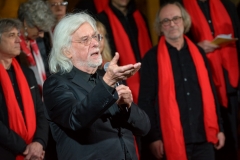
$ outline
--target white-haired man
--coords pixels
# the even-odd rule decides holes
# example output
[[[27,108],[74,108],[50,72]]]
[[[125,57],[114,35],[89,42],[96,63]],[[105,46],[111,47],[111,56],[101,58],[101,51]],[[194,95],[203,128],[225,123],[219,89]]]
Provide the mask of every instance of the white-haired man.
[[[80,160],[97,159],[111,160],[113,159],[120,160],[124,159],[129,160],[137,160],[133,135],[146,135],[150,128],[150,123],[146,113],[134,104],[130,89],[126,86],[122,85],[116,86],[117,82],[126,79],[136,73],[140,67],[140,63],[126,65],[121,67],[117,65],[119,55],[117,52],[103,77],[97,72],[98,66],[102,64],[102,58],[99,49],[99,42],[102,36],[97,33],[95,21],[92,17],[85,13],[77,13],[79,14],[70,15],[62,19],[55,28],[53,42],[53,47],[50,56],[50,69],[53,75],[46,80],[44,84],[43,95],[50,121],[50,126],[52,133],[57,145],[57,153],[60,160],[69,160],[82,159]]]

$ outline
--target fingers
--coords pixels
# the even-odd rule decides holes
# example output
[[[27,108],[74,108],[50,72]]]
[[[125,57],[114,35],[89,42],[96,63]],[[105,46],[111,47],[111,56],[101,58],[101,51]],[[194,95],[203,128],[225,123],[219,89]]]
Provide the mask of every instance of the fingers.
[[[133,99],[131,91],[129,88],[129,87],[122,85],[120,85],[116,87],[116,90],[119,96],[119,98],[117,102],[118,105],[126,104],[128,108],[130,107],[132,102],[133,102]]]
[[[131,64],[126,65],[122,66],[118,66],[117,64],[119,59],[119,53],[117,52],[116,51],[115,55],[112,60],[109,64],[108,68],[104,76],[103,75],[103,79],[109,86],[114,87],[115,83],[122,80],[125,80],[130,77],[134,75],[140,68],[141,67],[141,63]]]
[[[115,52],[115,56],[113,58],[110,63],[113,64],[117,64],[119,59],[119,53],[117,52]]]
[[[220,46],[217,45],[210,42],[212,41],[205,40],[203,41],[198,43],[198,44],[205,52],[206,53],[212,52]]]
[[[44,159],[45,151],[43,151],[43,148],[41,144],[37,142],[33,142],[29,144],[26,148],[26,149],[23,154],[26,155],[25,160],[35,160]]]
[[[224,146],[225,142],[225,136],[223,132],[219,132],[217,136],[218,140],[218,141],[217,145],[216,143],[214,147],[218,150],[222,148]]]
[[[163,150],[163,144],[161,140],[159,140],[152,142],[149,146],[150,150],[155,157],[156,159],[160,159],[163,158],[164,153]]]

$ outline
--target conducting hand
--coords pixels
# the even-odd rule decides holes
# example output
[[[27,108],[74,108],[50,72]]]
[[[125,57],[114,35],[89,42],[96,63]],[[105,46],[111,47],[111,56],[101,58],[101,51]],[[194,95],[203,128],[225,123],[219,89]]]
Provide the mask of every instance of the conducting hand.
[[[129,77],[133,75],[140,69],[141,65],[141,63],[131,64],[126,65],[122,66],[118,66],[117,63],[119,59],[119,53],[116,52],[116,53],[112,60],[109,64],[108,68],[104,76],[103,75],[103,79],[109,86],[114,87],[117,81],[118,82],[122,80],[126,80]]]
[[[120,108],[125,110],[126,109],[125,107],[127,107],[127,109],[129,109],[133,101],[133,99],[131,91],[128,86],[122,85],[120,85],[116,87],[116,90],[118,94],[119,98],[116,103],[117,103]],[[120,107],[124,107],[125,108],[122,108]]]
[[[198,43],[198,44],[205,52],[206,53],[212,52],[219,47],[219,46],[212,43],[210,42],[212,41],[205,40],[203,41]]]
[[[45,151],[43,150],[43,146],[38,142],[33,142],[28,145],[27,146],[24,152],[23,151],[23,155],[25,155],[25,156],[24,160],[42,160],[44,159]]]

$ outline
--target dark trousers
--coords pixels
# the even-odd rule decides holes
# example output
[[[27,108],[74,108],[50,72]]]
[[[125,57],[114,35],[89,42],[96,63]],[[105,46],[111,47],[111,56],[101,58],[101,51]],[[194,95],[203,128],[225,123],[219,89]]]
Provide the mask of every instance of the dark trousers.
[[[215,160],[215,158],[214,147],[212,143],[204,142],[202,143],[195,143],[187,144],[186,147],[187,156],[188,160]]]
[[[204,143],[195,143],[187,144],[186,147],[187,156],[188,160],[215,160],[215,157],[214,148],[213,144],[206,142],[202,142]],[[142,149],[141,160],[156,160],[149,150],[148,149],[148,148],[143,146]],[[165,154],[162,160],[167,160],[167,158]]]

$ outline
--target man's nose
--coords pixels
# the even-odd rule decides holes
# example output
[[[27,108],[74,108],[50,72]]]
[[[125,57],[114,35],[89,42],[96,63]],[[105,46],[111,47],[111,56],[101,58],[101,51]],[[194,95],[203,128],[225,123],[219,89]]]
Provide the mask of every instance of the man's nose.
[[[16,36],[16,38],[15,42],[20,43],[20,41],[21,41],[19,36]]]
[[[170,19],[170,26],[174,26],[175,24],[172,19],[171,21]]]

